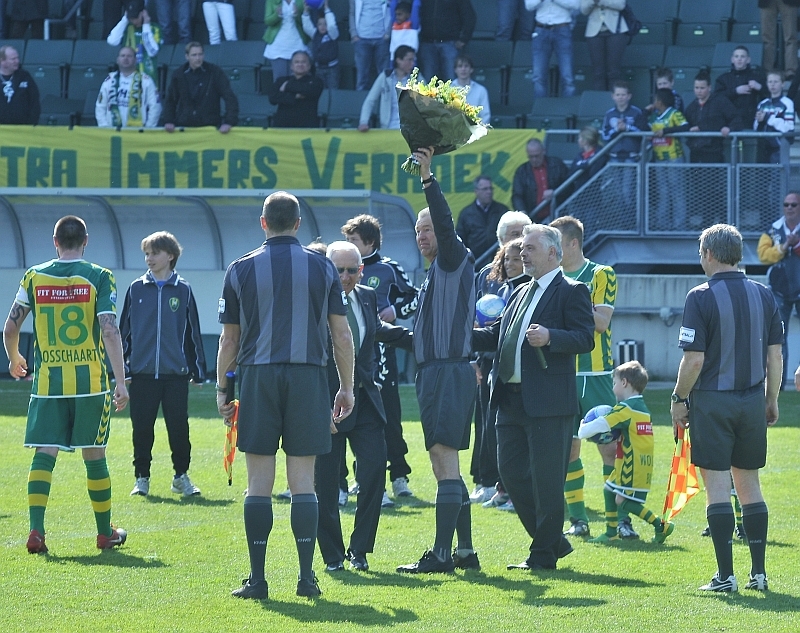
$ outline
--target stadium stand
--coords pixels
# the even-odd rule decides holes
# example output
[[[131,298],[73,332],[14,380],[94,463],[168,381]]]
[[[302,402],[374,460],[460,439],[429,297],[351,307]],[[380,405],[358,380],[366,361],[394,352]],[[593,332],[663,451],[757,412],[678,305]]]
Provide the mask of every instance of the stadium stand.
[[[681,2],[679,9],[675,43],[680,46],[706,46],[713,45],[720,41],[727,41],[730,34],[733,6],[733,0],[705,0],[701,2]]]

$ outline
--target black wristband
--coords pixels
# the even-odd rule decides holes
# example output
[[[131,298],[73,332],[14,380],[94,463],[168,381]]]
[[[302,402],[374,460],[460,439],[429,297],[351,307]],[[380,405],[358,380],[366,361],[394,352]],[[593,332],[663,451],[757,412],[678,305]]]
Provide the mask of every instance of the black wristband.
[[[432,181],[433,183],[434,177],[432,173],[431,176],[428,178],[423,180],[422,178],[421,181],[422,185],[426,185],[431,183]]]

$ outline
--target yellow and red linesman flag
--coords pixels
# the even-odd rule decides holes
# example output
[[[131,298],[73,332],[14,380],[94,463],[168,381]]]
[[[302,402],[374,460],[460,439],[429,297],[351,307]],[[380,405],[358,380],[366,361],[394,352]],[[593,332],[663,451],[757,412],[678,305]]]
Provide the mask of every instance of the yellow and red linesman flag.
[[[664,521],[669,521],[681,511],[692,497],[699,492],[699,483],[695,466],[691,462],[691,449],[688,429],[684,429],[679,426],[677,439],[674,452],[662,516]]]
[[[228,486],[232,485],[232,473],[233,463],[235,458],[238,435],[238,422],[239,400],[232,400],[235,407],[234,413],[230,420],[226,421],[228,425],[226,433],[223,456],[223,465],[228,478]]]

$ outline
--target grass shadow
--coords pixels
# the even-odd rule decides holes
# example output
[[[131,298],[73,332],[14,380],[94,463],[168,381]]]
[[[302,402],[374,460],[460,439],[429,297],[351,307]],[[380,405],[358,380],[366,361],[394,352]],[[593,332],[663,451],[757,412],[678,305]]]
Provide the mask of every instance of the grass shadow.
[[[737,606],[758,611],[778,613],[787,612],[795,612],[800,611],[800,598],[786,594],[780,593],[774,591],[760,592],[756,592],[749,590],[745,590],[746,592],[729,593],[701,592],[709,599],[726,599]]]
[[[94,555],[74,556],[60,556],[52,554],[47,554],[46,558],[48,562],[59,564],[75,563],[86,566],[109,567],[122,567],[146,569],[163,568],[169,566],[161,560],[130,555],[118,550],[110,550],[108,551],[101,551]]]
[[[148,503],[154,503],[178,505],[195,505],[205,507],[225,507],[233,504],[237,501],[229,499],[211,499],[201,496],[179,497],[165,497],[149,494],[145,498]]]
[[[422,587],[428,587],[442,585],[444,580],[455,577],[451,575],[442,575],[424,574],[420,575],[395,572],[379,572],[375,571],[357,572],[350,570],[340,572],[326,573],[325,576],[339,581],[344,585],[355,587],[366,587],[383,586],[409,588]]]
[[[605,543],[586,543],[586,547],[601,548],[608,548],[620,551],[633,552],[669,552],[671,553],[688,551],[688,548],[682,545],[678,545],[668,541],[662,544],[654,543],[646,539],[620,539]]]
[[[520,601],[523,604],[538,606],[557,606],[570,608],[589,607],[595,607],[604,605],[608,602],[602,599],[579,597],[571,598],[545,597],[545,593],[550,588],[547,579],[566,580],[564,572],[569,570],[541,570],[534,572],[522,570],[509,570],[515,577],[488,575],[481,571],[466,571],[462,577],[465,581],[495,589],[501,589],[505,592],[521,591],[523,595]],[[608,584],[614,584],[618,579],[608,576]],[[573,574],[577,578],[579,574]]]
[[[323,596],[317,599],[299,602],[295,601],[268,600],[262,601],[261,606],[266,611],[277,613],[300,622],[329,624],[339,622],[351,622],[361,626],[378,626],[383,627],[418,621],[420,617],[410,609],[387,607],[387,613],[373,607],[361,604],[345,604],[326,600]]]

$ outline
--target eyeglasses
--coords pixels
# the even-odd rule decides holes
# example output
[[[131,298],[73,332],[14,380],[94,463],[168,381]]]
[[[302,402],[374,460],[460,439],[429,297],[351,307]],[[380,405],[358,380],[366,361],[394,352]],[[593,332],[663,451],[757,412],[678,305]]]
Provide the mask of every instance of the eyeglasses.
[[[336,269],[339,274],[343,274],[345,271],[350,275],[355,275],[360,271],[360,267],[336,267]]]
[[[795,202],[784,202],[783,205],[785,207],[792,207],[792,208],[800,206],[799,205],[799,203]]]

